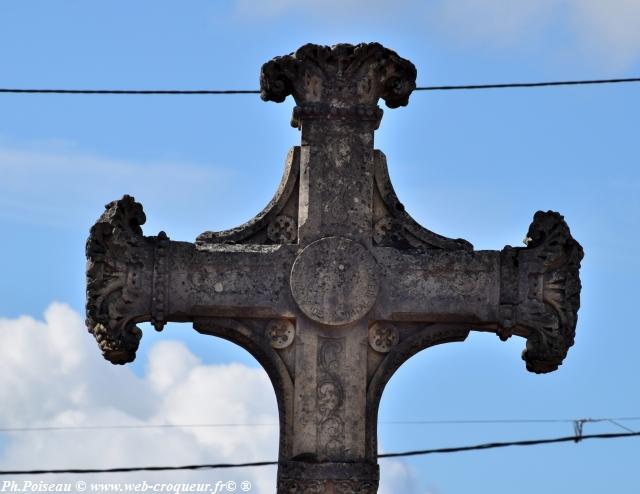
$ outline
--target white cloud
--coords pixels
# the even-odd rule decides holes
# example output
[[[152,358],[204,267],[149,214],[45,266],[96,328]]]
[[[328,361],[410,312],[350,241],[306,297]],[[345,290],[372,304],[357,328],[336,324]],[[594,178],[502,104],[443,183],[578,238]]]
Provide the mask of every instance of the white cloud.
[[[237,0],[237,10],[242,15],[255,18],[272,18],[293,13],[311,14],[314,18],[332,22],[359,19],[375,19],[385,21],[392,27],[391,17],[406,26],[426,25],[429,31],[438,30],[446,34],[456,41],[476,46],[479,41],[502,47],[529,44],[532,38],[542,38],[552,29],[563,31],[566,45],[556,47],[563,52],[570,51],[573,56],[579,54],[581,58],[615,69],[625,68],[640,60],[640,0],[433,0],[426,2],[415,0]],[[424,23],[416,23],[420,19],[425,19]]]
[[[455,0],[455,2],[440,0],[428,8],[431,25],[451,34],[460,41],[473,42],[486,41],[504,45],[518,45],[531,36],[543,36],[551,29],[559,29],[564,31],[570,46],[558,46],[558,50],[576,49],[582,57],[614,69],[624,68],[640,60],[640,5],[639,0]]]
[[[157,343],[148,354],[148,369],[143,377],[138,377],[125,367],[115,367],[102,359],[80,316],[65,305],[53,303],[46,312],[44,322],[27,317],[0,320],[0,423],[4,427],[60,426],[233,423],[277,423],[276,401],[266,373],[260,369],[238,365],[203,365],[181,342],[167,341]],[[0,461],[4,469],[117,467],[122,466],[168,465],[266,460],[277,457],[278,427],[239,428],[208,428],[26,432],[9,434]],[[178,477],[193,479],[250,480],[257,488],[256,492],[269,492],[273,489],[275,470],[270,467],[235,472],[183,473]],[[136,479],[153,479],[163,475],[139,474]],[[131,476],[121,475],[118,480],[132,480]]]
[[[585,47],[593,51],[599,58],[610,57],[612,65],[622,66],[638,61],[640,57],[640,1],[636,0],[572,0],[573,11],[572,18],[575,28]]]
[[[93,339],[86,331],[81,317],[66,305],[54,303],[47,309],[43,322],[27,317],[0,320],[0,427],[123,425],[232,423],[277,424],[277,413],[275,397],[266,373],[261,369],[238,364],[205,365],[180,342],[167,340],[155,344],[149,351],[146,372],[139,378],[128,367],[113,366],[102,359]],[[0,469],[117,467],[124,466],[169,465],[268,460],[277,458],[278,427],[128,429],[109,429],[82,431],[14,432],[5,436],[0,455]],[[86,481],[105,482],[131,482],[144,480],[158,482],[208,482],[219,480],[252,481],[255,493],[272,493],[275,485],[275,467],[194,472],[114,474],[87,477]],[[412,473],[399,461],[385,461],[383,465],[381,493],[414,492]],[[49,477],[57,481],[78,481],[78,477]]]
[[[413,493],[418,492],[417,477],[410,467],[403,462],[390,460],[381,460],[381,479],[380,483],[379,494]]]
[[[442,29],[450,31],[460,38],[465,39],[489,39],[502,43],[508,43],[514,39],[542,28],[548,23],[559,0],[513,0],[509,1],[501,0],[457,0],[453,2],[449,1],[437,2],[431,13],[433,23]]]

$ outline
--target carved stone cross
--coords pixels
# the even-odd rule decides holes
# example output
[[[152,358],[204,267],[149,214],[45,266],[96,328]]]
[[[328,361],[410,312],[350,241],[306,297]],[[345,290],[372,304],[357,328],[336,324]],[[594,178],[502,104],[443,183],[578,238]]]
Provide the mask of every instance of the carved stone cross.
[[[141,205],[128,196],[110,203],[91,231],[87,244],[87,323],[106,359],[117,365],[133,361],[142,334],[135,324],[148,320],[160,331],[167,321],[191,322],[200,333],[222,337],[247,349],[266,370],[275,388],[280,418],[278,493],[376,493],[378,484],[377,445],[377,412],[384,386],[402,363],[419,351],[437,344],[464,340],[471,330],[495,332],[503,341],[515,334],[528,339],[523,355],[528,371],[543,373],[558,369],[574,339],[580,291],[579,269],[583,251],[558,212],[536,212],[522,248],[505,247],[502,251],[475,251],[466,240],[445,238],[418,225],[407,213],[393,191],[383,153],[373,148],[374,136],[383,112],[376,104],[381,97],[390,108],[406,105],[415,86],[416,68],[394,52],[376,44],[323,46],[307,45],[290,55],[275,58],[261,68],[261,98],[281,102],[290,94],[296,101],[291,124],[301,130],[302,142],[288,153],[283,180],[272,202],[251,221],[230,231],[202,233],[194,244],[170,241],[166,234],[143,236],[141,226],[146,220]]]

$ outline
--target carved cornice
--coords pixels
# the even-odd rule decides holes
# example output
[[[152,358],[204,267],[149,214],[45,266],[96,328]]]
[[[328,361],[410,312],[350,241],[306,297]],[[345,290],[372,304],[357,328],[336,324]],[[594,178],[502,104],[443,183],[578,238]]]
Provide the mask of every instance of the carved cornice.
[[[377,43],[365,43],[357,45],[339,44],[332,47],[312,44],[304,45],[294,53],[285,56],[277,57],[263,65],[260,76],[262,100],[280,102],[292,94],[298,106],[297,118],[307,116],[315,118],[321,115],[331,118],[379,119],[378,101],[381,97],[391,109],[407,105],[411,92],[415,89],[416,69],[412,63]]]
[[[298,106],[294,107],[291,123],[291,127],[300,128],[300,121],[327,119],[343,121],[349,120],[366,121],[372,122],[375,129],[378,128],[383,115],[383,110],[376,106],[368,105],[359,105],[347,107],[340,107],[334,106],[324,103],[308,103],[302,106]]]

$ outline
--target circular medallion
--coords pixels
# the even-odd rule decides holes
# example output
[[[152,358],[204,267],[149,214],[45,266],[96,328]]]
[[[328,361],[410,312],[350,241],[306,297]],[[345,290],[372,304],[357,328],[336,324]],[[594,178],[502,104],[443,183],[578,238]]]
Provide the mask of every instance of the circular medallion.
[[[380,353],[388,353],[394,345],[398,344],[399,338],[399,333],[397,328],[392,324],[388,322],[377,322],[369,328],[369,342],[371,347],[376,351]]]
[[[267,233],[268,238],[275,243],[286,244],[295,242],[297,235],[297,225],[295,220],[289,216],[281,215],[274,218],[273,222],[268,226]]]
[[[291,345],[295,336],[295,327],[291,321],[284,319],[273,319],[267,325],[267,334],[270,340],[271,346],[276,349],[284,349]]]
[[[378,277],[376,261],[366,248],[354,241],[340,237],[326,237],[310,244],[299,254],[293,265],[290,282],[293,296],[303,313],[316,322],[334,326],[355,322],[364,316],[372,307],[378,294]]]

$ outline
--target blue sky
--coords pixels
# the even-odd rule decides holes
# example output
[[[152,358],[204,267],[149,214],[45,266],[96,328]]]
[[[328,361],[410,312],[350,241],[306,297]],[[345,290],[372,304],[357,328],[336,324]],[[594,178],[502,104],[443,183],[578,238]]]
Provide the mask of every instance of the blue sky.
[[[256,96],[74,96],[0,95],[0,363],[0,428],[49,424],[212,422],[228,420],[225,403],[247,420],[273,421],[275,402],[263,375],[249,355],[225,342],[197,335],[188,325],[171,325],[159,336],[146,325],[141,352],[130,368],[110,368],[81,326],[84,297],[84,240],[105,203],[129,193],[145,205],[147,235],[164,229],[172,239],[193,240],[201,231],[231,228],[258,213],[276,191],[288,147],[298,144],[300,134],[288,124],[293,103],[264,103]],[[386,153],[395,189],[409,212],[427,228],[451,237],[464,237],[481,250],[519,245],[536,210],[560,210],[585,250],[582,273],[583,293],[575,346],[558,372],[540,377],[527,373],[519,356],[525,342],[514,338],[505,344],[486,334],[472,334],[465,343],[432,348],[411,359],[391,381],[383,397],[380,420],[618,417],[640,415],[636,367],[640,221],[640,170],[638,152],[640,85],[617,85],[545,89],[414,93],[408,107],[386,111],[375,145]],[[521,1],[463,0],[455,3],[375,0],[311,1],[273,0],[96,2],[27,0],[0,3],[0,87],[196,89],[257,88],[260,64],[308,43],[379,41],[415,63],[419,85],[624,77],[640,75],[640,3],[628,1],[568,0]],[[636,438],[387,461],[381,461],[385,492],[445,494],[468,492],[638,492]],[[7,434],[0,441],[0,467],[39,468],[250,460],[274,456],[276,431],[170,432],[123,432],[108,439],[95,432]],[[479,442],[569,435],[572,424],[406,426],[380,424],[380,441],[385,451],[463,445]],[[251,474],[262,492],[269,492],[274,472]],[[219,383],[231,375],[246,378],[248,386],[233,390]],[[618,431],[612,424],[587,424],[585,432]],[[193,413],[196,400],[206,401],[205,416]],[[640,430],[640,421],[624,424]],[[241,405],[261,396],[261,403]],[[172,444],[171,454],[158,451]],[[99,454],[107,441],[109,454]]]

